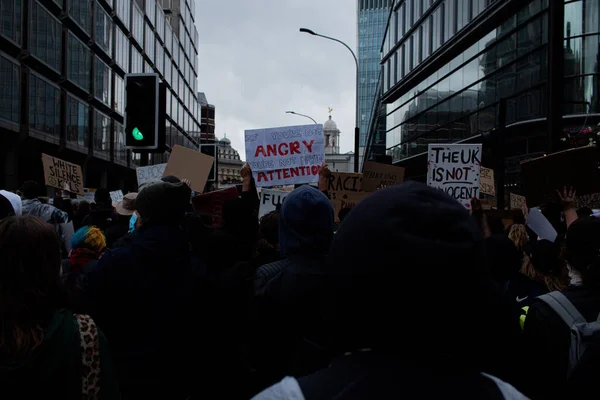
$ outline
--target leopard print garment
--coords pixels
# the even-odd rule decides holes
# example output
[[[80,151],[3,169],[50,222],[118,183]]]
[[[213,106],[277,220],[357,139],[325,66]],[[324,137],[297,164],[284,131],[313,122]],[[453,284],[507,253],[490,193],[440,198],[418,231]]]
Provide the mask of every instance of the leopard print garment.
[[[99,337],[97,328],[93,320],[87,315],[80,315],[74,315],[79,327],[80,337],[80,347],[82,358],[82,400],[95,400],[99,399],[100,384],[99,386],[100,376]]]

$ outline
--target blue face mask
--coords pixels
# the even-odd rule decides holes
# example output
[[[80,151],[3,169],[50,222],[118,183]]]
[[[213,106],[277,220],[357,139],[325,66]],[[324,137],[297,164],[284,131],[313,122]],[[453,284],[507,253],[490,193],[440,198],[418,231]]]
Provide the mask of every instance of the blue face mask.
[[[137,213],[133,212],[135,213],[131,216],[129,223],[129,228],[128,233],[132,233],[135,229],[135,225],[137,221],[138,218]]]

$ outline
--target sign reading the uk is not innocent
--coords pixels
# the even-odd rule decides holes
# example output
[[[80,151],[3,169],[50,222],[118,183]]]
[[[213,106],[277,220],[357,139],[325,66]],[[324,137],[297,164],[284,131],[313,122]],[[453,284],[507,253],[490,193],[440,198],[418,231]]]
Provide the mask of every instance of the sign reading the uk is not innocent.
[[[252,130],[245,130],[245,137],[246,159],[252,169],[254,178],[257,186],[262,187],[278,186],[317,182],[321,166],[324,161],[324,146],[323,125],[310,125]]]

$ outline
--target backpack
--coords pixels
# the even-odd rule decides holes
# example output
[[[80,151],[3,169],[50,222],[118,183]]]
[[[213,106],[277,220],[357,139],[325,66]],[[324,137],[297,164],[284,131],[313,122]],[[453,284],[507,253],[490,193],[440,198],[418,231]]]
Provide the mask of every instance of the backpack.
[[[544,302],[554,310],[567,325],[570,329],[571,333],[569,360],[567,377],[570,377],[573,371],[583,356],[586,350],[596,340],[600,339],[600,314],[595,321],[588,323],[574,305],[561,292],[556,291],[537,297]]]

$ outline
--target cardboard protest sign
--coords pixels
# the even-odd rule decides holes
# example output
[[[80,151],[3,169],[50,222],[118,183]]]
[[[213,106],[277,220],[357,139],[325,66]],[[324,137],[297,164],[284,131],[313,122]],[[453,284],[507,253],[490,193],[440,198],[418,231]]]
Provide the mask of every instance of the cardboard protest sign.
[[[329,178],[327,191],[331,200],[335,200],[339,198],[342,194],[352,192],[359,192],[361,191],[363,175],[362,174],[354,173],[332,172]]]
[[[522,211],[524,216],[527,217],[528,213],[527,201],[526,197],[512,193],[510,193],[510,208],[513,210],[520,210]]]
[[[339,212],[343,209],[348,208],[352,208],[361,201],[371,193],[365,192],[348,192],[331,201],[334,211],[335,222],[338,223],[340,222],[339,217]]]
[[[489,168],[481,167],[480,178],[480,192],[487,195],[491,196],[495,196],[495,189],[494,170]]]
[[[137,177],[138,187],[147,182],[155,180],[160,180],[163,176],[163,174],[167,165],[166,163],[162,163],[164,164],[159,164],[142,167],[138,167],[136,170]]]
[[[84,200],[90,202],[88,203],[93,203],[95,200],[95,193],[96,189],[92,188],[84,188],[83,191],[83,195],[78,195],[77,198],[80,201]]]
[[[82,170],[80,166],[42,153],[42,162],[44,167],[45,185],[81,195],[83,195],[83,177]]]
[[[429,186],[439,189],[443,191],[464,205],[467,209],[471,208],[470,202],[472,198],[478,198],[480,187],[480,174],[482,147],[480,144],[429,144],[427,168],[427,182]]]
[[[308,125],[252,130],[245,130],[245,137],[246,159],[252,169],[254,178],[257,186],[264,187],[317,182],[320,169],[325,158],[324,153],[324,137],[322,124]]]
[[[175,145],[172,150],[171,154],[162,176],[174,176],[182,180],[187,178],[190,182],[190,186],[194,191],[202,193],[203,192],[211,169],[213,164],[213,157],[208,156],[199,152],[179,145]]]
[[[391,165],[377,163],[369,161],[364,164],[361,190],[365,192],[372,192],[380,188],[397,184],[402,183],[404,179],[405,170],[404,168]]]
[[[124,199],[123,198],[124,196],[122,191],[120,190],[116,191],[114,191],[110,192],[111,202],[114,203],[112,204],[117,203]]]
[[[588,146],[554,153],[547,156],[521,162],[521,173],[523,193],[527,199],[530,207],[537,206],[546,202],[553,202],[557,200],[556,190],[562,190],[564,186],[573,187],[577,190],[577,195],[581,196],[600,192],[600,171],[597,167],[598,159],[598,149],[594,146]]]
[[[287,191],[267,189],[262,189],[261,194],[259,212],[259,220],[263,216],[275,210],[282,205],[284,200],[291,192]]]
[[[222,226],[222,218],[223,206],[226,200],[239,197],[237,187],[233,186],[226,189],[203,194],[198,195],[192,198],[192,205],[196,213],[201,214],[208,214],[212,215],[212,228],[218,228]]]
[[[578,207],[588,207],[592,209],[600,209],[600,193],[593,193],[595,194],[590,194],[582,196],[578,196],[577,199],[577,203]]]

